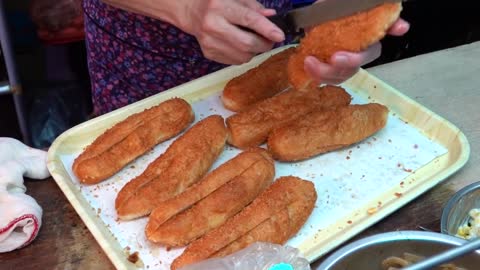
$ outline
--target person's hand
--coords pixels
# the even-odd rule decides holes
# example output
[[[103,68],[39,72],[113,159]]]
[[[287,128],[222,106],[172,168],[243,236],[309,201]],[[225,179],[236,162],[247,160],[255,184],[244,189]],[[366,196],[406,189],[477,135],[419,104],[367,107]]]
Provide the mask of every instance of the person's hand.
[[[247,62],[256,54],[268,51],[272,48],[275,42],[282,42],[285,38],[284,33],[276,26],[265,17],[276,14],[274,9],[266,9],[259,3],[255,0],[189,0],[186,9],[187,21],[184,23],[183,30],[196,37],[206,58],[225,64],[239,64]]]
[[[337,52],[331,57],[330,64],[321,62],[316,58],[312,56],[305,57],[304,67],[306,72],[318,83],[339,84],[353,76],[358,71],[359,67],[371,62],[380,56],[381,52],[381,43],[376,43],[367,49],[367,50],[357,53],[342,51]],[[389,30],[388,34],[396,36],[404,35],[409,29],[409,23],[402,19],[398,19]]]

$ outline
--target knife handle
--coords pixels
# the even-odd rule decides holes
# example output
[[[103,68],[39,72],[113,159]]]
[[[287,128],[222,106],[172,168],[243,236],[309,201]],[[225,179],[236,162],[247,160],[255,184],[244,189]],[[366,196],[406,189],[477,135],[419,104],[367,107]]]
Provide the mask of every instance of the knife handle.
[[[273,16],[267,17],[268,19],[283,31],[285,35],[300,36],[302,32],[297,30],[295,26],[294,25],[292,18],[287,14],[278,14]],[[237,26],[240,28],[245,31],[253,33],[255,33],[252,29],[242,26]]]
[[[297,31],[292,18],[287,14],[278,14],[273,16],[267,17],[267,18],[278,27],[286,34],[284,35],[296,35],[300,33],[300,31]]]

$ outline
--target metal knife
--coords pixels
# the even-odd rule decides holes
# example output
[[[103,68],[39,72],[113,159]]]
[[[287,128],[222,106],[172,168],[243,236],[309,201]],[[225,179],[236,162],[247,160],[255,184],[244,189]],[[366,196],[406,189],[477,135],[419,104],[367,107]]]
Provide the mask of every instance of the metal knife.
[[[269,17],[269,19],[287,34],[297,34],[306,27],[314,26],[325,22],[347,16],[370,9],[378,5],[389,2],[400,2],[403,0],[323,0],[325,1],[316,2],[308,6],[303,7],[291,10],[284,14],[279,14]]]

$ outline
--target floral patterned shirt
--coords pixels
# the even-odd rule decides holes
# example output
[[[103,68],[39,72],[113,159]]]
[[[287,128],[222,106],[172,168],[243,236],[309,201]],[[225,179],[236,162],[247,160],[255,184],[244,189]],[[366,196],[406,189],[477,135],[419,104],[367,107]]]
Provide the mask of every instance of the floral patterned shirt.
[[[202,56],[201,48],[194,36],[187,34],[176,27],[162,21],[121,10],[106,4],[99,0],[83,0],[86,37],[87,57],[92,89],[93,106],[95,115],[103,114],[139,100],[223,68],[225,65],[208,60]],[[284,12],[291,8],[291,0],[265,0],[260,2],[267,8],[274,8],[279,12]]]

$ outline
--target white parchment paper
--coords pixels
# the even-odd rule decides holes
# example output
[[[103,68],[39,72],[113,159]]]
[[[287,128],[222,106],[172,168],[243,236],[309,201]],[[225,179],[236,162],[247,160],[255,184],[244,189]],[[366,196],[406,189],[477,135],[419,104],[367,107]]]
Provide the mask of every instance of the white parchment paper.
[[[314,182],[318,195],[315,209],[299,233],[286,244],[296,247],[320,230],[334,224],[336,220],[344,218],[393,186],[398,185],[405,177],[447,151],[444,147],[432,141],[417,130],[390,113],[386,127],[368,139],[344,149],[321,155],[306,161],[294,163],[276,163],[276,177],[292,175]],[[90,186],[81,185],[71,171],[73,161],[79,153],[60,157],[71,178],[98,216],[100,225],[108,228],[122,247],[130,253],[138,252],[145,269],[170,269],[170,262],[182,252],[183,248],[167,250],[163,247],[152,243],[145,239],[144,230],[148,218],[131,221],[121,221],[117,219],[114,204],[117,193],[130,179],[142,173],[146,166],[164,152],[173,139],[159,145],[152,150],[129,165],[110,179],[96,185]],[[192,105],[196,114],[196,122],[209,115],[218,114],[227,117],[233,113],[222,107],[219,94],[197,102]],[[227,146],[212,168],[213,169],[239,153],[237,149]],[[353,97],[352,103],[362,104],[370,102],[346,88]]]

